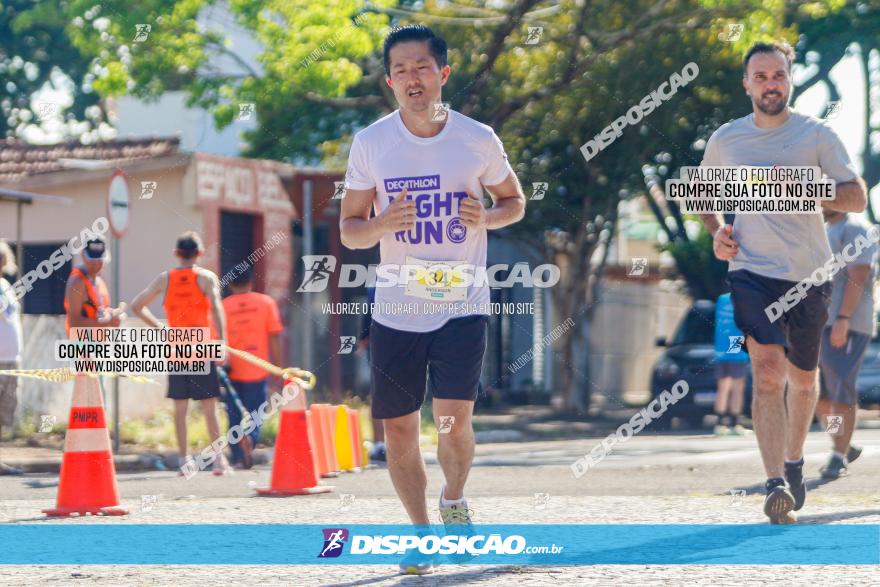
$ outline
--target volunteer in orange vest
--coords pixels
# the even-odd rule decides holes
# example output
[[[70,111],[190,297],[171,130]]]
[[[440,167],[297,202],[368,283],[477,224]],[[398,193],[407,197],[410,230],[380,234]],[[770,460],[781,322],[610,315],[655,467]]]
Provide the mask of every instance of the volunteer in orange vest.
[[[150,326],[157,328],[164,327],[147,306],[161,295],[168,325],[175,328],[193,327],[211,327],[213,322],[214,333],[219,340],[225,341],[225,322],[220,296],[219,281],[215,273],[196,264],[198,257],[204,253],[204,248],[199,234],[188,230],[178,238],[174,252],[178,259],[178,267],[162,273],[132,301],[132,311]],[[201,375],[169,374],[168,398],[173,399],[175,406],[175,421],[181,466],[188,460],[187,423],[188,401],[199,400],[205,417],[211,443],[220,436],[216,400],[221,395],[216,367],[212,361],[209,374]],[[213,461],[213,474],[222,475],[231,470],[225,457],[222,453]]]
[[[100,236],[87,241],[81,253],[82,264],[72,269],[66,285],[64,304],[66,315],[65,332],[69,338],[71,328],[100,327],[118,327],[124,316],[125,303],[120,304],[118,308],[112,308],[108,289],[100,274],[104,266],[110,259],[105,240]]]
[[[267,295],[252,291],[252,276],[248,268],[233,277],[230,283],[231,294],[223,300],[228,327],[228,341],[230,347],[243,350],[278,365],[282,363],[280,334],[283,328],[276,302]],[[247,410],[253,414],[267,399],[267,386],[270,376],[265,370],[235,356],[229,356],[227,368],[231,382]],[[233,463],[248,469],[252,467],[252,452],[260,436],[260,423],[251,433],[243,437],[239,443],[230,445]],[[233,402],[227,402],[230,428],[240,423],[242,414]]]

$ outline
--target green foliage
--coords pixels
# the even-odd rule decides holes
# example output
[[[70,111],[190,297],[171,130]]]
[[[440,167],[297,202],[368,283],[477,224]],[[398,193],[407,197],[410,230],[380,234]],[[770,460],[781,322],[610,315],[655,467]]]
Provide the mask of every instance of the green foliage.
[[[581,315],[588,303],[584,284],[594,276],[590,261],[600,239],[610,233],[620,200],[644,196],[646,174],[662,181],[675,175],[679,166],[699,164],[706,139],[720,125],[751,110],[741,86],[741,56],[754,40],[799,39],[800,27],[810,27],[810,47],[821,47],[821,38],[831,35],[837,48],[855,32],[860,40],[876,40],[876,2],[753,0],[559,0],[555,5],[537,0],[511,0],[505,3],[392,0],[315,2],[311,0],[146,0],[134,3],[129,0],[53,0],[66,17],[59,20],[77,52],[93,60],[94,87],[106,95],[128,94],[151,99],[169,90],[184,90],[190,103],[211,111],[218,126],[232,124],[240,103],[254,103],[259,127],[247,134],[249,156],[342,168],[353,133],[397,107],[385,84],[380,46],[389,26],[423,21],[448,40],[452,72],[442,96],[453,108],[493,127],[504,143],[512,165],[529,194],[532,182],[550,183],[545,200],[530,202],[525,219],[509,229],[516,237],[569,267],[575,277],[553,290],[554,307],[565,315]],[[690,62],[698,64],[700,75],[635,125],[623,128],[618,139],[587,162],[579,148]],[[695,295],[710,295],[715,286],[707,280],[715,270],[698,242],[689,244],[678,209],[662,207],[656,212],[670,233],[671,251]],[[224,18],[260,43],[255,65],[241,55],[224,26],[206,25],[206,10],[222,14],[226,5],[230,11]],[[540,42],[526,46],[527,26],[543,26]],[[566,393],[576,393],[573,365],[564,365]],[[148,39],[133,41],[138,24],[150,24]],[[550,250],[542,238],[548,229],[560,237]],[[744,25],[738,39],[727,39],[732,24]]]
[[[177,450],[173,407],[158,410],[151,418],[132,418],[122,419],[120,423],[120,440],[122,444],[132,444],[144,449],[154,450],[160,452],[169,452]],[[191,451],[199,451],[210,444],[208,431],[200,405],[195,405],[188,411],[187,420],[188,444]],[[220,418],[221,431],[226,431],[225,418]]]
[[[26,125],[41,122],[32,106],[32,95],[47,84],[53,85],[65,74],[70,78],[72,103],[66,106],[65,118],[89,123],[86,128],[93,128],[98,122],[98,115],[89,108],[98,104],[99,97],[91,86],[90,60],[74,47],[66,32],[69,22],[66,15],[71,6],[64,0],[7,0],[0,3],[0,73],[4,82],[0,85],[0,136],[11,136],[22,131]]]
[[[794,93],[793,99],[817,84],[823,84],[829,92],[828,102],[837,102],[841,100],[841,92],[830,75],[831,69],[846,55],[857,58],[863,74],[875,87],[880,71],[880,66],[872,55],[880,50],[880,1],[848,2],[838,0],[834,2],[809,2],[788,11],[787,18],[791,26],[798,29],[800,33],[797,46],[799,63],[810,67],[812,74]],[[870,96],[864,101],[863,134],[864,149],[861,155],[862,175],[870,190],[880,182],[880,144],[876,141],[880,127],[880,104],[876,98]],[[878,222],[878,213],[870,198],[867,211],[871,222]]]
[[[713,237],[702,226],[697,238],[689,241],[677,241],[661,246],[661,250],[669,252],[674,258],[677,268],[684,278],[690,295],[695,299],[707,299],[714,300],[727,291],[725,280],[728,268],[728,263],[717,259],[712,251]]]

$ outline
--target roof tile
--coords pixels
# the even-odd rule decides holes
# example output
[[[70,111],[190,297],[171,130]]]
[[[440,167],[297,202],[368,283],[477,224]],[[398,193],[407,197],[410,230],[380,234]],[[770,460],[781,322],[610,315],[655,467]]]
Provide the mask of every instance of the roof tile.
[[[92,144],[83,144],[77,140],[51,145],[34,145],[13,139],[0,140],[0,182],[7,183],[19,181],[30,176],[58,171],[65,169],[58,160],[64,158],[99,160],[112,160],[124,163],[128,161],[154,158],[176,153],[179,146],[179,138],[175,137],[123,139]]]

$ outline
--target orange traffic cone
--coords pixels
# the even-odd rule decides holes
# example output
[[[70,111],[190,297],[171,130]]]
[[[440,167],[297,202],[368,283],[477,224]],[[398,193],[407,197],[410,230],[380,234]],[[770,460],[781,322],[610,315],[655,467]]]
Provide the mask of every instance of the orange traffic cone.
[[[348,407],[349,425],[353,452],[354,465],[356,469],[364,468],[365,464],[362,460],[362,446],[359,413],[354,409]]]
[[[257,493],[262,496],[285,496],[323,493],[332,491],[335,487],[318,485],[318,473],[310,440],[311,415],[306,408],[304,391],[289,380],[284,387],[295,386],[298,391],[296,396],[283,407],[281,413],[273,463],[270,488],[257,489]]]
[[[106,425],[102,396],[97,379],[83,374],[79,374],[75,377],[71,408],[65,440],[63,459],[61,466],[56,508],[43,510],[47,516],[69,516],[73,514],[114,515],[128,514],[127,510],[119,507],[119,497],[109,435]]]
[[[317,455],[318,473],[323,478],[333,478],[339,475],[334,469],[334,464],[331,460],[330,456],[333,450],[331,442],[331,436],[325,434],[326,419],[323,415],[323,410],[326,404],[312,404],[309,410],[310,414],[310,429],[312,445],[315,447]]]
[[[334,446],[335,426],[336,410],[332,405],[326,404],[320,404],[320,408],[322,423],[322,431],[325,445],[327,448],[327,454],[330,471],[338,475],[341,471],[336,455],[335,444]]]

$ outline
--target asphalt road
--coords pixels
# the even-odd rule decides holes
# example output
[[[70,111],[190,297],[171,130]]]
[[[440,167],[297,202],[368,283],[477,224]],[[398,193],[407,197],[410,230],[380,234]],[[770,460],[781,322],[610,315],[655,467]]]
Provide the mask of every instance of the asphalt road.
[[[602,439],[592,439],[479,445],[467,492],[476,523],[658,523],[671,524],[764,523],[761,511],[763,473],[754,437],[715,437],[707,435],[639,436],[616,446],[614,452],[578,480],[569,466]],[[740,585],[778,580],[788,584],[814,584],[823,580],[858,585],[877,585],[880,569],[875,567],[691,566],[671,565],[551,567],[445,566],[430,578],[397,577],[391,569],[379,566],[299,567],[212,565],[183,566],[0,566],[0,584],[99,585],[211,585],[237,582],[270,585],[392,585],[401,584],[612,585],[625,581],[641,585]],[[268,484],[268,466],[220,478],[203,472],[188,481],[169,471],[117,475],[122,503],[132,514],[117,518],[46,520],[39,511],[54,504],[58,476],[43,473],[20,477],[0,477],[0,522],[19,524],[232,523],[407,523],[385,469],[377,468],[324,481],[337,487],[331,494],[283,499],[254,498],[254,488]],[[827,484],[818,480],[818,469],[827,457],[828,441],[822,433],[811,433],[806,447],[806,469],[810,494],[799,521],[803,524],[880,524],[880,430],[858,430],[856,440],[866,448],[862,457],[851,467],[851,476]],[[443,479],[433,454],[427,452],[430,505],[436,500]],[[256,548],[260,545],[235,545],[239,548]]]

